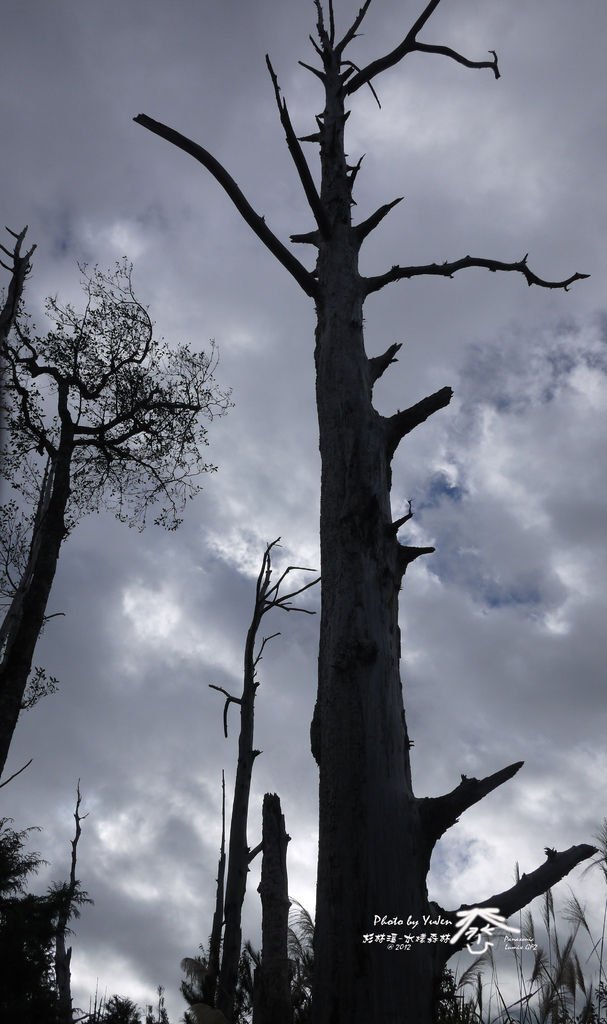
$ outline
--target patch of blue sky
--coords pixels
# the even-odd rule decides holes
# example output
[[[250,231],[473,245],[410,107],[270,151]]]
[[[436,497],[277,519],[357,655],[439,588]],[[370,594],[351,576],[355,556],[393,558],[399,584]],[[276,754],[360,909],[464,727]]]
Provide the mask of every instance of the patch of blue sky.
[[[543,598],[540,589],[532,584],[501,584],[497,581],[484,581],[484,585],[480,588],[483,601],[488,607],[494,609],[498,608],[522,606],[528,608],[536,608],[542,604]]]
[[[439,579],[444,585],[462,588],[475,603],[488,611],[509,608],[518,609],[527,617],[534,617],[546,604],[547,596],[537,579],[532,577],[527,573],[517,578],[501,579],[486,572],[478,555],[470,550],[454,556],[447,553],[439,547],[428,564],[428,571]]]
[[[466,493],[465,489],[449,480],[448,476],[443,472],[438,472],[432,476],[423,496],[423,498],[417,503],[419,509],[435,507],[439,505],[445,498],[456,503],[460,502]]]
[[[472,407],[483,405],[492,407],[500,414],[522,414],[535,403],[546,404],[552,402],[566,388],[581,365],[607,374],[607,312],[601,311],[593,317],[593,324],[580,325],[568,319],[563,319],[552,326],[526,336],[514,325],[510,328],[509,335],[487,347],[474,343],[469,346],[460,387],[464,400]]]

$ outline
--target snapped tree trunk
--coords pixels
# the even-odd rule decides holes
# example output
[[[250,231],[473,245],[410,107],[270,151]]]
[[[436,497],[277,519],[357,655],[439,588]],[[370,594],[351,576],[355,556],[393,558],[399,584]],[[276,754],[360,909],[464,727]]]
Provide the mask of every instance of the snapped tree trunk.
[[[456,260],[417,266],[394,266],[377,276],[361,277],[358,261],[361,244],[400,200],[389,201],[359,224],[352,224],[353,186],[362,162],[347,164],[344,136],[348,99],[382,73],[415,51],[440,55],[469,68],[489,70],[499,79],[497,54],[488,60],[473,61],[447,46],[422,43],[417,37],[441,2],[430,0],[398,46],[360,69],[343,54],[358,32],[372,1],[366,0],[341,40],[337,37],[333,1],[316,0],[317,36],[311,39],[321,67],[305,65],[322,83],[326,102],[313,134],[297,137],[271,63],[267,62],[288,147],[315,222],[314,230],[291,236],[291,241],[317,247],[316,269],[310,272],[272,232],[266,220],[256,213],[230,174],[204,147],[142,113],[134,120],[195,158],[216,178],[249,226],[316,304],[316,390],[322,471],[320,528],[322,592],[318,690],[310,741],[320,772],[319,849],[313,998],[314,1024],[430,1024],[435,990],[445,963],[458,946],[415,943],[406,951],[390,950],[387,943],[369,941],[376,917],[400,920],[443,917],[455,927],[456,914],[429,902],[426,881],[433,846],[461,812],[513,776],[522,764],[516,763],[481,780],[465,780],[445,797],[419,799],[413,793],[399,663],[398,596],[407,565],[433,548],[401,545],[396,534],[411,516],[411,510],[394,518],[390,506],[391,460],[402,438],[451,401],[452,391],[446,386],[407,409],[385,417],[372,404],[373,385],[395,360],[401,344],[393,344],[381,355],[368,357],[363,340],[363,305],[367,296],[389,284],[423,275],[449,277],[470,267],[520,274],[529,285],[565,289],[586,275],[575,273],[561,281],[545,281],[528,268],[527,257],[512,263],[468,255]],[[583,844],[557,854],[510,891],[486,898],[480,894],[477,906],[498,907],[505,916],[514,913],[595,850]],[[321,183],[318,192],[300,142],[320,145]]]
[[[275,794],[265,794],[263,804],[262,844],[263,848],[260,884],[258,888],[261,897],[262,911],[262,941],[261,962],[255,973],[253,1013],[253,1024],[292,1024],[293,1018],[290,984],[290,962],[288,956],[288,921],[290,902],[288,895],[287,846],[290,838],[286,832],[279,796]]]

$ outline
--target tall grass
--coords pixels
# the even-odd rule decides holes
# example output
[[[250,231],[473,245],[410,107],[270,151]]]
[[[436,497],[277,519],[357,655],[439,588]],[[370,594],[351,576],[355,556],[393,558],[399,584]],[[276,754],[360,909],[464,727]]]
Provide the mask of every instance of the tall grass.
[[[518,927],[521,935],[535,944],[531,963],[521,947],[513,950],[514,975],[518,989],[517,997],[507,1002],[491,947],[459,976],[449,971],[447,989],[451,995],[437,1012],[435,1024],[607,1024],[607,965],[605,961],[607,925],[607,899],[603,911],[601,934],[597,938],[592,932],[583,906],[572,891],[560,911],[560,918],[568,927],[568,933],[564,936],[557,923],[553,894],[549,889],[541,899],[540,914],[545,940],[545,949],[538,941],[534,918],[529,910],[519,913]],[[607,884],[607,818],[596,836],[599,852],[587,870],[599,868]],[[582,961],[575,947],[576,940],[584,932],[590,943],[590,954]],[[518,863],[515,867],[515,879],[520,880]]]

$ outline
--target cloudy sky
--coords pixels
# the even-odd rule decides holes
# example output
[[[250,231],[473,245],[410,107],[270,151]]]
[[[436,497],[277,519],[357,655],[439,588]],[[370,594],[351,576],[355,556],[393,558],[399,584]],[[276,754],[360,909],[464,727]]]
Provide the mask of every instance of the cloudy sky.
[[[60,679],[60,691],[21,717],[7,772],[35,757],[29,769],[2,791],[2,814],[43,829],[33,844],[49,862],[37,886],[67,875],[76,781],[82,780],[84,822],[78,874],[95,902],[77,924],[73,961],[75,1003],[86,1008],[94,986],[148,1003],[161,983],[173,1018],[181,1014],[179,961],[206,941],[210,928],[220,828],[221,768],[231,786],[235,767],[236,715],[227,742],[221,728],[222,701],[209,682],[237,692],[256,575],[266,542],[283,537],[277,564],[318,567],[319,462],[313,400],[313,305],[243,223],[217,185],[193,160],[131,121],[141,111],[201,142],[223,162],[281,239],[313,226],[283,141],[263,56],[269,51],[299,134],[310,134],[322,105],[318,82],[296,62],[311,59],[312,0],[178,0],[4,1],[0,45],[1,221],[16,230],[26,223],[37,248],[26,300],[35,315],[48,293],[79,301],[77,260],[106,267],[124,255],[133,260],[136,291],[167,341],[220,347],[219,383],[231,387],[235,409],[211,426],[209,455],[218,465],[176,534],[130,531],[105,514],[82,520],[63,549],[49,611],[66,613],[48,625],[35,659]],[[451,280],[420,279],[391,286],[366,303],[367,349],[373,355],[402,340],[400,359],[377,387],[377,406],[387,414],[449,384],[456,398],[403,444],[395,464],[393,499],[398,515],[414,500],[413,543],[436,544],[437,553],[410,568],[402,601],[403,673],[417,795],[439,794],[458,784],[460,773],[481,776],[524,758],[520,775],[463,817],[434,855],[430,893],[447,908],[484,898],[510,885],[516,860],[526,872],[543,861],[543,847],[591,841],[605,815],[605,505],[604,451],[607,359],[604,48],[607,8],[596,0],[574,5],[565,0],[445,0],[420,38],[454,47],[475,60],[497,49],[502,78],[421,53],[377,79],[381,111],[367,89],[355,95],[347,134],[350,157],[366,154],[356,189],[358,218],[400,194],[406,198],[364,246],[363,272],[474,255],[512,261],[529,252],[530,265],[541,277],[563,279],[578,270],[593,275],[567,292],[530,289],[520,277],[467,270]],[[279,791],[287,823],[291,894],[314,911],[317,769],[309,751],[318,618],[275,614],[265,631],[282,633],[263,654],[257,703],[255,768],[248,842],[259,842],[263,792]],[[392,48],[424,6],[420,1],[375,0],[350,56],[363,64]],[[598,875],[571,876],[598,929],[603,896]],[[254,862],[245,910],[245,935],[258,940],[258,863]],[[335,0],[343,30],[360,6],[352,0]]]

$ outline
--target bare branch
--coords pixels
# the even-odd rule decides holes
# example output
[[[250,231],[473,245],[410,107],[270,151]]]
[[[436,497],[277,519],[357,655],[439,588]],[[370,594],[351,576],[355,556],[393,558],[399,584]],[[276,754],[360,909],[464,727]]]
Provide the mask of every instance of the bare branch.
[[[325,83],[325,73],[321,71],[313,66],[299,59],[298,64],[307,70],[308,70],[318,78],[319,78],[321,82]]]
[[[418,34],[425,25],[431,16],[439,5],[442,0],[430,0],[426,7],[412,27],[407,37],[409,39],[415,40]]]
[[[307,614],[314,615],[315,611],[311,609],[293,606],[287,603],[290,599],[300,594],[315,585],[320,581],[320,576],[313,581],[307,584],[298,590],[284,596],[272,603],[271,607],[278,607],[288,611],[295,611]]]
[[[405,546],[399,544],[398,549],[399,568],[402,576],[404,575],[409,564],[422,555],[434,553],[436,549],[432,546],[417,547],[413,546]]]
[[[223,713],[224,737],[228,738],[227,718],[228,708],[230,703],[242,705],[242,698],[238,698],[231,695],[222,687],[212,684],[208,684],[210,689],[211,688],[224,694],[226,698]]]
[[[582,861],[591,857],[597,852],[596,848],[587,844],[579,844],[562,852],[550,851],[550,856],[541,866],[528,875],[523,873],[518,882],[508,890],[471,905],[461,905],[460,910],[491,907],[497,908],[502,916],[506,919],[529,904],[538,896],[546,892]],[[440,952],[447,959],[466,944],[466,934],[458,943],[444,947]],[[448,916],[455,920],[455,912],[446,912]]]
[[[312,231],[300,234],[294,234],[290,236],[291,242],[295,243],[312,244],[319,248],[321,240],[321,233],[317,230]]]
[[[262,658],[265,645],[273,639],[280,635],[280,631],[263,638],[259,651],[255,657],[253,663],[253,669],[257,669],[256,668],[259,662]]]
[[[342,62],[344,67],[347,69],[342,75],[342,83],[345,83],[351,76],[355,72],[360,75],[360,66],[349,60]],[[379,109],[381,109],[381,103],[373,85],[370,81],[365,84],[367,84],[377,104]]]
[[[396,535],[401,527],[413,517],[412,500],[408,498],[408,513],[391,523],[388,529],[391,534]]]
[[[296,571],[307,572],[316,572],[317,570],[306,567],[294,566],[288,566],[283,572],[276,583],[270,588],[265,591],[265,595],[266,602],[273,593],[277,598],[280,586],[290,572]],[[273,603],[274,599],[272,599],[267,603]]]
[[[319,143],[321,138],[320,132],[316,132],[305,136],[298,137],[298,141],[302,142]]]
[[[449,57],[459,63],[469,68],[476,69],[481,69],[488,68],[492,70],[497,81],[500,77],[497,54],[495,50],[488,50],[493,56],[493,61],[474,61],[467,58],[447,46],[435,45],[416,43],[412,49],[416,51],[439,54]]]
[[[268,56],[266,53],[266,63],[272,82],[281,123],[284,129],[288,148],[296,168],[307,199],[319,229],[323,237],[327,237],[329,233],[329,223],[306,160],[292,125],[285,100],[281,96],[278,80]]]
[[[372,385],[381,377],[389,365],[397,361],[396,354],[402,347],[402,343],[393,343],[381,356],[370,357],[368,361],[370,372]]]
[[[318,36],[321,42],[322,49],[323,63],[327,60],[329,55],[332,50],[332,42],[326,30],[321,0],[313,0],[317,10],[317,28]]]
[[[11,775],[10,777],[0,784],[1,789],[23,772],[32,762],[34,758],[30,758],[30,760],[16,772]]]
[[[386,438],[388,453],[392,456],[403,437],[423,422],[431,415],[449,404],[453,395],[451,387],[444,387],[406,410],[400,411],[385,420],[386,428]]]
[[[309,39],[318,55],[322,59],[324,64],[325,57],[322,49],[318,45],[312,35],[309,35]]]
[[[352,192],[355,181],[358,174],[360,170],[365,154],[363,153],[355,165],[348,167],[349,175],[348,183],[349,183],[350,192]]]
[[[344,87],[346,94],[351,94],[366,84],[370,84],[373,79],[382,72],[396,65],[408,54],[417,50],[424,52],[437,53],[447,56],[468,67],[476,69],[489,68],[493,71],[496,79],[500,77],[495,51],[488,51],[494,55],[493,61],[472,61],[446,46],[418,43],[417,36],[439,4],[441,0],[431,0],[400,44],[387,54],[373,61],[365,68],[352,77]]]
[[[354,227],[354,232],[359,244],[372,232],[384,218],[396,205],[402,201],[404,197],[398,197],[390,203],[384,205],[377,210],[369,217],[364,221]]]
[[[357,15],[354,21],[342,39],[335,47],[335,53],[337,57],[341,57],[345,49],[356,36],[359,28],[371,4],[372,0],[365,0],[364,4],[359,10]]]
[[[329,39],[332,48],[334,46],[335,38],[335,22],[333,0],[328,0],[329,12]]]
[[[390,283],[419,276],[432,276],[451,277],[460,270],[474,267],[487,269],[492,272],[518,272],[524,276],[529,286],[534,285],[546,288],[568,290],[569,286],[576,281],[588,278],[588,274],[575,273],[565,280],[559,281],[547,281],[540,278],[527,267],[528,253],[520,261],[509,263],[485,258],[466,256],[456,261],[422,266],[412,266],[406,267],[394,266],[385,274],[364,279],[366,296],[378,290]]]
[[[512,764],[481,780],[463,777],[459,785],[453,790],[445,795],[433,798],[421,798],[418,802],[422,824],[430,850],[439,838],[457,821],[460,814],[474,804],[478,802],[495,789],[513,777],[525,763],[521,761]]]
[[[263,841],[249,851],[248,861],[250,864],[258,854],[263,851]]]
[[[139,114],[134,121],[192,156],[206,168],[220,184],[246,222],[269,250],[296,280],[307,295],[315,298],[317,287],[313,275],[305,268],[274,234],[266,224],[264,218],[256,213],[234,180],[224,167],[205,149],[180,133],[144,114]]]
[[[294,591],[278,597],[278,589],[282,581],[286,576],[288,572],[295,570],[310,572],[314,572],[315,570],[299,567],[288,567],[279,580],[271,589],[267,591],[266,598],[264,602],[263,613],[275,607],[288,611],[296,611],[308,614],[316,614],[313,610],[292,606],[289,602],[295,597],[316,585],[320,580],[320,576]],[[275,593],[274,598],[268,600],[267,594]]]

